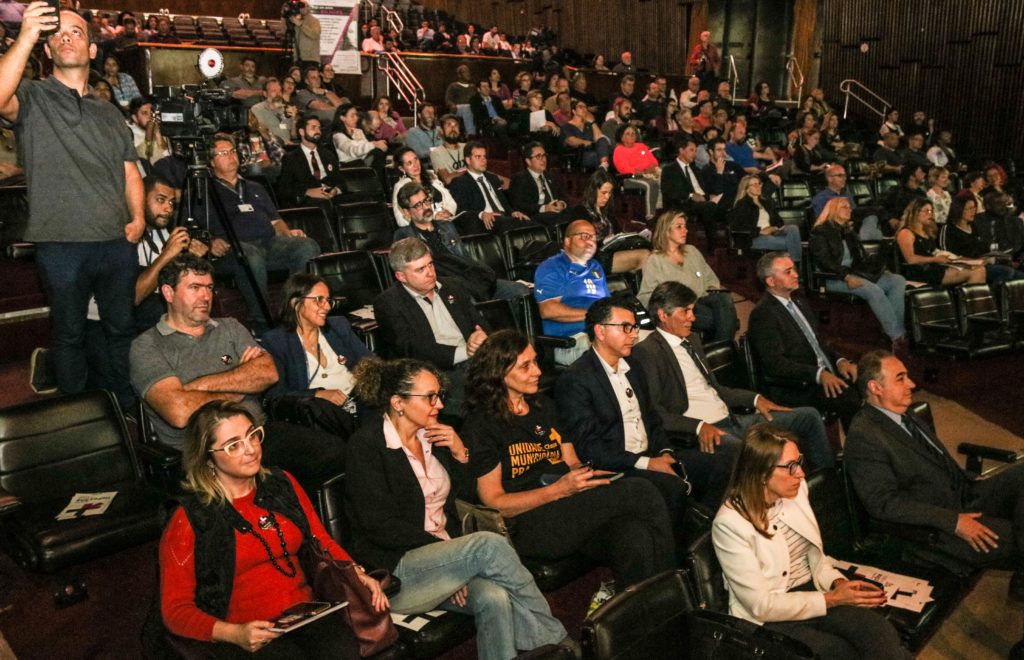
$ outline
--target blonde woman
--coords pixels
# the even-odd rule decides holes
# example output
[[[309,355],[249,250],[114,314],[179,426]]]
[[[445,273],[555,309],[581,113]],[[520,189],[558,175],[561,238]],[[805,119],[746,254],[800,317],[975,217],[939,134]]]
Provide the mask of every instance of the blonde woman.
[[[965,283],[981,283],[985,281],[985,270],[983,266],[972,266],[953,263],[956,255],[939,250],[937,238],[938,231],[934,219],[934,211],[932,203],[926,199],[915,199],[906,207],[901,220],[901,227],[896,234],[896,241],[905,264],[904,273],[907,279],[924,282],[933,286],[953,286]]]
[[[928,188],[926,192],[927,197],[932,203],[934,211],[934,220],[939,225],[946,224],[949,214],[952,198],[947,189],[950,181],[949,171],[944,167],[934,167],[929,170],[926,181]]]
[[[803,257],[799,227],[795,225],[785,225],[770,197],[763,196],[763,184],[759,177],[754,175],[748,175],[742,178],[738,186],[736,199],[728,217],[730,230],[754,236],[750,246],[755,249],[770,250],[786,250],[795,263],[799,263]]]

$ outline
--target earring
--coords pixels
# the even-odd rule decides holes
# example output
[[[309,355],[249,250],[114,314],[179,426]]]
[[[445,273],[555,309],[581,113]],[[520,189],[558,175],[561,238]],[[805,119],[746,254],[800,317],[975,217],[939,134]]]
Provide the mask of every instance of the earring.
[[[404,412],[403,410],[399,410],[398,413],[399,416],[404,416]]]

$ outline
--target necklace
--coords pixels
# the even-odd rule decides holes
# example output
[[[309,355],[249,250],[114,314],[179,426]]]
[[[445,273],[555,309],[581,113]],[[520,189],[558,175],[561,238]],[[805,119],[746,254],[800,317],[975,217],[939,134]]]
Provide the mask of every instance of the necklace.
[[[266,540],[249,525],[246,533],[250,534],[256,538],[264,548],[274,568],[279,572],[289,578],[295,577],[297,573],[297,569],[291,558],[290,553],[287,548],[283,533],[274,513],[270,511],[267,516],[261,516],[258,524],[263,530],[271,526],[274,530],[279,540],[280,546],[289,570],[286,570],[279,564]]]

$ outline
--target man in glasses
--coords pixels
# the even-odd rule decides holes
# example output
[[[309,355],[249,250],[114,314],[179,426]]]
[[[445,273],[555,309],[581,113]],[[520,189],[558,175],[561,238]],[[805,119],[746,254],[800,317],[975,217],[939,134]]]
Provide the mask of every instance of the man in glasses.
[[[722,385],[711,370],[698,333],[692,332],[697,294],[676,280],[658,284],[652,293],[648,307],[657,324],[657,329],[635,347],[630,363],[639,366],[651,396],[652,411],[677,447],[677,455],[685,461],[694,484],[696,496],[714,511],[721,502],[745,434],[755,423],[767,420],[794,433],[811,469],[834,466],[834,459],[821,418],[815,409],[808,407],[792,409],[781,406],[754,392]],[[741,409],[757,409],[754,414],[742,413]]]
[[[160,442],[180,450],[184,440],[184,428],[195,411],[210,400],[238,401],[250,409],[259,424],[264,418],[259,396],[279,378],[273,359],[238,321],[231,318],[212,319],[213,286],[212,265],[207,261],[185,251],[161,269],[159,276],[159,291],[166,304],[166,313],[155,326],[137,337],[131,346],[131,384],[144,402],[144,407]],[[307,488],[315,488],[342,471],[344,456],[343,439],[301,426],[279,422],[266,422],[265,427],[264,462],[290,471]]]
[[[561,223],[566,206],[564,191],[554,178],[547,174],[548,156],[545,148],[541,143],[534,141],[523,146],[523,152],[526,169],[517,173],[511,177],[508,196],[513,209],[526,215],[535,221],[549,226]]]
[[[534,294],[543,323],[544,335],[575,338],[575,346],[571,348],[555,348],[555,362],[564,365],[571,364],[590,347],[584,323],[587,311],[594,302],[609,296],[606,278],[600,263],[593,258],[598,248],[595,227],[588,220],[575,220],[566,227],[562,252],[545,260],[536,270]]]

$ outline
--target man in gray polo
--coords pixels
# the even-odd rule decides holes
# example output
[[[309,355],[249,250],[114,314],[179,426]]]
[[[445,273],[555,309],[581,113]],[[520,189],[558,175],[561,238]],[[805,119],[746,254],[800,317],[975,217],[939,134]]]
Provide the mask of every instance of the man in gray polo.
[[[97,45],[91,42],[87,23],[74,11],[60,11],[59,18],[45,2],[28,4],[18,38],[0,61],[0,127],[14,128],[25,162],[30,216],[24,239],[36,243],[36,260],[49,303],[53,329],[51,362],[59,389],[70,394],[86,388],[89,370],[85,345],[86,312],[90,296],[95,295],[110,351],[103,359],[109,360],[115,380],[115,392],[122,406],[130,406],[135,398],[128,384],[128,351],[133,334],[133,309],[137,254],[135,246],[145,229],[142,182],[136,163],[138,159],[130,131],[116,107],[92,94],[88,82],[90,60],[96,56]],[[56,30],[45,38],[44,49],[55,65],[52,75],[43,81],[20,80],[37,39],[47,30]]]

